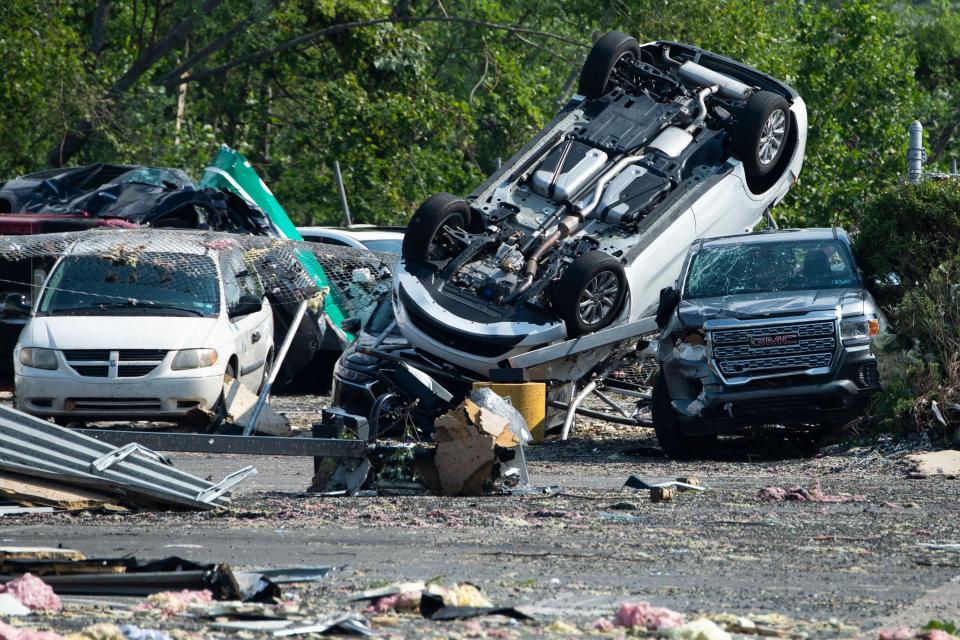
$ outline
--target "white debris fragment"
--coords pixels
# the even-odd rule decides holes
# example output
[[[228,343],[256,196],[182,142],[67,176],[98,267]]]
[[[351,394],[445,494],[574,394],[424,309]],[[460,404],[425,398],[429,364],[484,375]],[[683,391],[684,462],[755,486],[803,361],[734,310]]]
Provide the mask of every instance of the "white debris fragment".
[[[352,282],[354,283],[363,284],[371,282],[374,280],[373,274],[369,268],[355,268],[352,272]]]
[[[706,360],[706,349],[704,345],[692,344],[686,342],[682,342],[674,348],[674,354],[677,359],[690,362],[697,362]]]

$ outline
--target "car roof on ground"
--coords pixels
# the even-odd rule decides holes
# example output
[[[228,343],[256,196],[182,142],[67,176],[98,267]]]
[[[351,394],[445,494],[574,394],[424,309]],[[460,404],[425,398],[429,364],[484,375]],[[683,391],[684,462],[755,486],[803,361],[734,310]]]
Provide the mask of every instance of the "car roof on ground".
[[[770,230],[704,239],[695,243],[704,246],[712,246],[747,242],[754,243],[812,240],[830,240],[836,237],[845,239],[847,234],[842,228],[822,227],[824,228],[786,229]]]

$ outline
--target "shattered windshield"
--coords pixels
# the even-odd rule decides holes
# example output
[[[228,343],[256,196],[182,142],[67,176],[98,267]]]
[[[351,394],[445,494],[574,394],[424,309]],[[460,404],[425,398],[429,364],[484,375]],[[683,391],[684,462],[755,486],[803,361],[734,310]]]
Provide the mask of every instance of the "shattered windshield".
[[[192,180],[183,171],[176,169],[149,167],[138,167],[119,176],[113,182],[118,184],[133,183],[146,184],[165,187],[171,189],[195,189],[196,187]]]
[[[141,252],[134,255],[86,255],[68,256],[61,261],[49,281],[38,309],[39,315],[145,315],[198,316],[215,317],[220,311],[220,289],[215,265],[212,259],[205,255]]]
[[[798,290],[825,289],[859,286],[858,278],[844,247],[836,240],[806,240],[777,242],[747,242],[706,246],[697,253],[690,268],[685,293],[686,298],[703,298],[719,296]]]

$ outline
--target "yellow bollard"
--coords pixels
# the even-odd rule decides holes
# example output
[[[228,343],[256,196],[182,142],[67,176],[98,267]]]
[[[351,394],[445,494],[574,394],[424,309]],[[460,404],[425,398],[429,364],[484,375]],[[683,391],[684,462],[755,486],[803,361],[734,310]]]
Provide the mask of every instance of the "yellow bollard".
[[[510,398],[512,404],[525,419],[532,435],[534,444],[544,441],[546,416],[546,385],[542,383],[505,383],[477,382],[472,385],[474,390],[488,388],[500,396]]]

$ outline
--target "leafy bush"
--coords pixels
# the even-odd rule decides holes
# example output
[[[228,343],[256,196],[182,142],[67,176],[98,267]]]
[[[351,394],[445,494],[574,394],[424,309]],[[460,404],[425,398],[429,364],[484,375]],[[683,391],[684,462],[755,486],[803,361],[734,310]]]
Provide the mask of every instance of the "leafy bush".
[[[857,215],[856,249],[858,260],[891,322],[896,338],[881,355],[887,386],[886,393],[875,401],[874,408],[886,420],[925,429],[931,426],[947,435],[940,417],[950,423],[951,413],[960,423],[960,411],[951,408],[960,404],[960,251],[956,243],[960,235],[960,182],[947,180],[895,187],[869,202]],[[902,284],[898,287],[891,286],[890,274],[896,274]],[[939,417],[932,410],[934,400],[939,403]]]

